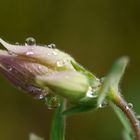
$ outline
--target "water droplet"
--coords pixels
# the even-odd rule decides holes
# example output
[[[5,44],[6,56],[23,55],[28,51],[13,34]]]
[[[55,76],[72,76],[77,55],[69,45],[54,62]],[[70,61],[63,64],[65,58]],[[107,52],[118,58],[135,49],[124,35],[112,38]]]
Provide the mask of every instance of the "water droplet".
[[[57,52],[55,51],[52,52],[53,55],[57,55]]]
[[[129,110],[130,109],[128,105],[125,106],[126,110]]]
[[[105,100],[103,103],[99,105],[99,108],[105,108],[108,104]]]
[[[42,66],[40,64],[38,67],[39,70],[42,70]]]
[[[56,62],[57,67],[63,67],[65,65],[66,61],[67,60],[61,60]]]
[[[49,44],[48,47],[53,49],[57,47],[56,46],[55,44]]]
[[[32,51],[27,51],[26,54],[27,56],[32,55],[35,53]]]
[[[16,42],[15,45],[19,45],[19,42]]]
[[[49,95],[45,98],[46,100],[46,104],[48,108],[49,109],[53,109],[58,107],[59,105],[60,107],[60,100],[58,96],[50,95]]]
[[[97,91],[97,88],[93,89],[95,88],[89,87],[87,91],[86,96],[92,98],[96,98],[97,96],[98,95],[94,93]]]
[[[40,94],[41,95],[34,97],[38,99],[43,99],[44,97],[44,95]]]
[[[139,126],[140,122],[138,121],[136,121],[135,126]]]
[[[140,119],[140,115],[138,115],[136,116],[139,121]]]
[[[128,103],[128,106],[131,110],[133,108],[133,104],[132,103]]]
[[[25,45],[28,46],[32,46],[36,45],[36,40],[32,37],[28,37],[25,41]]]
[[[86,94],[87,97],[93,98],[93,92],[91,87],[89,87]]]
[[[49,93],[47,91],[39,87],[32,85],[27,85],[29,84],[25,85],[26,90],[33,96],[34,96],[35,99],[42,99]]]
[[[13,69],[11,66],[7,66],[7,70],[10,71],[14,70]]]

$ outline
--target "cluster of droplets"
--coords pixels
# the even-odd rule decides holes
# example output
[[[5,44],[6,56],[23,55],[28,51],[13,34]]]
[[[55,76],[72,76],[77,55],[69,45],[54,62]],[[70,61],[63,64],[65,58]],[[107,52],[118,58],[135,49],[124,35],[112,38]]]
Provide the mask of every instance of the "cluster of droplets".
[[[26,54],[27,56],[32,55],[35,53],[32,51],[36,45],[36,40],[32,37],[28,37],[25,41],[25,46],[30,47],[30,50],[26,52]],[[51,52],[53,53],[49,53],[46,55],[57,55],[56,45],[52,43],[53,44],[46,45],[42,45],[42,46],[52,49],[53,49],[55,50]],[[17,44],[17,43],[16,42],[16,44]]]
[[[25,46],[36,46],[36,39],[32,37],[27,37],[29,38],[26,38],[25,42]],[[54,49],[56,48],[56,45],[52,43],[48,45],[44,45],[44,47],[46,47]],[[18,45],[20,43],[17,42],[16,44]]]
[[[60,97],[56,96],[58,95],[53,95],[51,94],[45,97],[46,104],[49,110],[50,109],[54,109],[60,106]]]

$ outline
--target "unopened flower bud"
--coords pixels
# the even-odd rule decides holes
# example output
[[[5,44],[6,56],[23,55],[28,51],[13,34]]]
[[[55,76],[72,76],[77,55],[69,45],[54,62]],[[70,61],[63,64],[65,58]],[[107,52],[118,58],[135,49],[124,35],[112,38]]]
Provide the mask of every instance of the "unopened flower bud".
[[[46,96],[50,93],[56,94],[64,97],[69,99],[70,100],[78,100],[86,96],[86,92],[91,84],[91,83],[95,83],[96,79],[95,77],[91,78],[91,74],[86,72],[81,69],[78,71],[76,67],[72,64],[76,64],[75,60],[69,55],[55,48],[48,46],[49,47],[36,45],[36,44],[31,42],[34,39],[32,39],[29,44],[27,43],[24,45],[12,45],[8,43],[1,39],[0,38],[0,43],[8,50],[0,50],[0,72],[6,76],[8,80],[9,80],[16,86],[30,93],[35,97],[40,99]]]

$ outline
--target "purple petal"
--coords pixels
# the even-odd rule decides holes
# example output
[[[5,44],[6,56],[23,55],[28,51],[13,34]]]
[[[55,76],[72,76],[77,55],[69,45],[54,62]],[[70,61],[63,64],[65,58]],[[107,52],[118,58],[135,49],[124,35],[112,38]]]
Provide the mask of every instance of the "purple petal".
[[[40,75],[48,72],[49,70],[48,68],[44,66],[31,61],[27,61],[27,59],[18,57],[17,56],[8,54],[8,52],[4,51],[0,51],[0,72],[11,82],[17,87],[22,89],[28,92],[32,95],[37,98],[42,98],[48,93],[45,90],[37,86],[34,80],[36,75]]]

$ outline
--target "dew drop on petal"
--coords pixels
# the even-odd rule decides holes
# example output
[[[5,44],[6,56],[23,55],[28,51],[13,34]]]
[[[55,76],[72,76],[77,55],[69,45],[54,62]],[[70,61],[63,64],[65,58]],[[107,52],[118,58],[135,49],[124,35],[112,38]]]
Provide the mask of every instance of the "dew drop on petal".
[[[26,54],[27,56],[32,55],[35,53],[32,51],[27,51]]]
[[[19,45],[19,42],[16,42],[15,45]]]
[[[36,44],[36,40],[32,37],[28,37],[25,41],[25,45],[28,46],[35,46]]]
[[[38,68],[40,70],[42,70],[42,66],[39,65]]]
[[[64,60],[60,60],[56,62],[57,67],[63,67],[65,65],[66,61]]]
[[[46,46],[48,46],[48,48],[52,48],[52,49],[56,48],[56,45],[54,44],[50,44]]]
[[[28,92],[36,99],[42,99],[49,93],[47,91],[39,87],[37,87],[33,85],[26,85],[26,87],[25,87]]]
[[[48,108],[48,109],[52,109],[56,108],[60,106],[60,100],[58,96],[51,95],[47,95],[49,96],[46,96],[45,100],[46,98],[46,104]]]
[[[57,52],[55,51],[52,52],[53,55],[57,55]]]
[[[10,66],[7,66],[7,69],[9,72],[13,70],[14,69]]]

